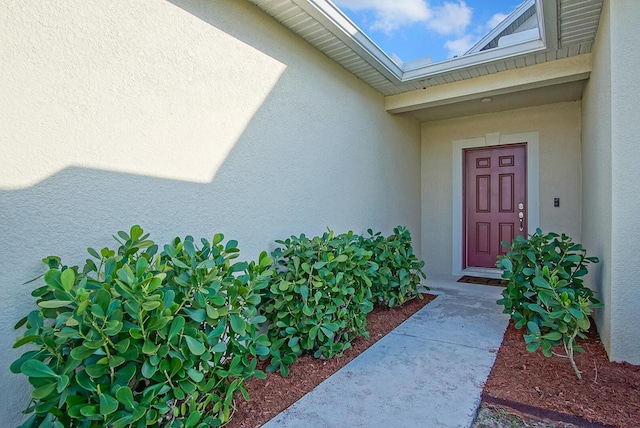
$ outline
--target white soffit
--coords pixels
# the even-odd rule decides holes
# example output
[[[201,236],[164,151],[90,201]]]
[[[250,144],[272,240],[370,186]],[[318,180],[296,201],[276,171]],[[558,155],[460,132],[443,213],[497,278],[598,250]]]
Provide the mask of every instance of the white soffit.
[[[506,19],[507,23],[498,27],[481,40],[487,42],[500,33],[509,34],[507,26],[514,23],[520,13],[535,7],[539,36],[533,40],[525,37],[522,42],[514,38],[514,43],[503,47],[474,51],[478,44],[463,56],[445,61],[427,64],[420,61],[413,61],[404,64],[395,61],[384,52],[339,9],[329,0],[249,0],[291,30],[384,95],[392,95],[463,80],[583,54],[590,53],[596,33],[603,0],[527,0]]]

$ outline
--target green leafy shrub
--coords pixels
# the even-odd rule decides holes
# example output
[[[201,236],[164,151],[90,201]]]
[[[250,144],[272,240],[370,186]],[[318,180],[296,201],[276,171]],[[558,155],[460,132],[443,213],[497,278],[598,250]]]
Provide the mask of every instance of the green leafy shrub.
[[[273,251],[276,273],[261,309],[270,322],[268,333],[271,343],[269,372],[279,370],[284,377],[288,374],[288,366],[304,353],[311,353],[317,358],[338,356],[351,347],[351,341],[359,335],[369,338],[366,329],[366,316],[373,308],[374,302],[380,302],[390,307],[400,305],[409,299],[419,296],[420,277],[426,277],[421,270],[424,263],[417,260],[412,250],[410,232],[404,227],[398,227],[388,239],[369,230],[370,237],[361,237],[351,232],[335,236],[332,230],[320,237],[308,238],[304,235],[277,242],[281,246]]]
[[[588,273],[587,264],[599,262],[596,257],[587,257],[586,252],[580,244],[576,244],[565,234],[550,233],[543,235],[541,229],[527,239],[518,235],[511,245],[501,243],[510,250],[505,256],[500,257],[497,266],[503,270],[503,278],[508,279],[508,284],[497,303],[505,307],[504,312],[510,314],[518,329],[526,326],[525,340],[529,351],[534,352],[541,347],[544,355],[548,357],[556,355],[568,358],[578,378],[582,379],[574,360],[574,352],[585,352],[576,342],[576,337],[585,338],[584,334],[590,327],[589,316],[594,308],[602,306],[589,288],[584,287],[582,278]],[[564,354],[558,354],[553,351],[555,345],[563,345]]]
[[[370,277],[375,276],[374,264],[370,263],[371,252],[359,247],[359,238],[351,232],[337,236],[330,230],[322,236],[310,239],[303,235],[276,242],[282,246],[271,252],[275,262],[276,273],[261,309],[270,322],[268,334],[271,342],[271,363],[267,371],[280,370],[283,377],[288,374],[288,367],[305,351],[312,352],[314,356],[328,358],[341,354],[350,347],[350,342],[358,335],[369,336],[366,332],[366,314],[373,309]]]
[[[419,288],[422,279],[427,278],[422,270],[424,262],[417,259],[413,252],[410,231],[405,227],[399,226],[393,230],[393,234],[386,238],[379,232],[374,234],[372,230],[367,230],[370,236],[361,238],[361,246],[372,253],[371,261],[376,265],[377,278],[372,278],[372,292],[375,302],[390,307],[400,306],[407,301],[416,297],[422,298]]]
[[[264,373],[256,369],[256,356],[268,354],[268,341],[265,335],[257,335],[257,325],[265,319],[256,311],[261,299],[260,290],[269,286],[271,259],[263,252],[258,263],[232,262],[238,255],[237,242],[232,240],[222,245],[223,235],[217,234],[210,243],[203,239],[199,249],[189,235],[182,241],[177,238],[158,254],[158,248],[138,226],[133,226],[129,233],[119,232],[121,240],[117,251],[104,248],[99,252],[87,249],[94,260],[88,259],[83,269],[61,265],[59,257],[46,257],[49,269],[44,276],[44,285],[32,292],[40,309],[30,312],[15,328],[26,325],[26,330],[13,346],[34,345],[35,349],[26,352],[10,366],[13,373],[23,373],[34,387],[31,403],[24,413],[34,413],[23,426],[32,427],[92,426],[135,427],[156,426],[187,427],[219,426],[229,420],[235,392],[249,399],[242,382],[253,376],[264,377]]]

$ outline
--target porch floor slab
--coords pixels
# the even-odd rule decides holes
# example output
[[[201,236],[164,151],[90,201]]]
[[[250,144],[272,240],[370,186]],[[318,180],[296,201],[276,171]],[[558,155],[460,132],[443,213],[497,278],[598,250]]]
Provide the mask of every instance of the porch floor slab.
[[[508,322],[508,317],[495,302],[500,296],[501,288],[491,286],[457,283],[457,276],[428,275],[427,284],[437,298],[283,412],[263,426],[267,428],[316,428],[384,426],[393,427],[470,427],[476,415],[483,385],[488,376]]]

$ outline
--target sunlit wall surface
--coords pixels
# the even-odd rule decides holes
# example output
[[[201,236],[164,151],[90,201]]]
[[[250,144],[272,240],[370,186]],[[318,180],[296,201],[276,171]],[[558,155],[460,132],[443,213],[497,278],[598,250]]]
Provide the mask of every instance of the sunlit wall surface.
[[[351,229],[360,234],[370,227],[389,234],[394,226],[405,223],[413,233],[416,249],[420,249],[420,127],[415,121],[386,114],[383,97],[249,3],[241,1],[66,1],[52,2],[13,1],[0,3],[0,142],[2,157],[0,184],[0,383],[7,392],[0,399],[0,413],[6,426],[18,425],[31,388],[22,377],[10,374],[7,366],[22,352],[10,349],[16,335],[11,326],[35,306],[29,291],[39,284],[21,285],[44,271],[40,258],[59,254],[67,264],[84,264],[85,248],[113,245],[112,234],[138,223],[159,242],[186,235],[211,238],[216,231],[238,240],[244,259],[255,259],[261,250],[272,250],[274,240],[301,233],[320,234],[329,226],[339,232]]]

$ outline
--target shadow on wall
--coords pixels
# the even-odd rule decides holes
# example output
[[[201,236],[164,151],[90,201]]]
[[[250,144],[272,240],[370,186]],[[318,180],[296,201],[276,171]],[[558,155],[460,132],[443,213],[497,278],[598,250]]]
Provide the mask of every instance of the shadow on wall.
[[[139,223],[159,244],[177,236],[212,237],[213,233],[223,232],[228,239],[238,239],[243,259],[255,259],[261,250],[272,250],[273,240],[304,232],[310,235],[322,233],[327,226],[339,231],[353,229],[360,234],[369,227],[388,233],[397,224],[407,224],[418,242],[420,234],[419,190],[420,186],[419,125],[408,119],[389,116],[384,110],[382,96],[332,62],[254,7],[244,2],[176,1],[172,2],[219,29],[285,64],[286,68],[259,108],[246,119],[246,126],[209,182],[186,181],[75,166],[65,168],[30,187],[14,190],[0,190],[0,273],[0,382],[13,392],[0,398],[0,413],[8,418],[7,423],[15,425],[19,420],[19,411],[26,407],[30,387],[23,378],[9,373],[8,366],[21,352],[10,349],[16,335],[11,327],[34,306],[28,291],[38,284],[20,285],[44,271],[39,259],[49,255],[59,255],[68,264],[83,264],[87,247],[115,246],[110,235]],[[217,114],[226,108],[222,101],[202,126],[224,127]],[[196,145],[202,156],[219,149],[213,141],[199,141]],[[186,148],[176,143],[171,149],[178,153]],[[153,149],[153,142],[139,141]],[[188,177],[190,172],[187,164],[182,166]],[[252,85],[241,81],[238,85]]]

